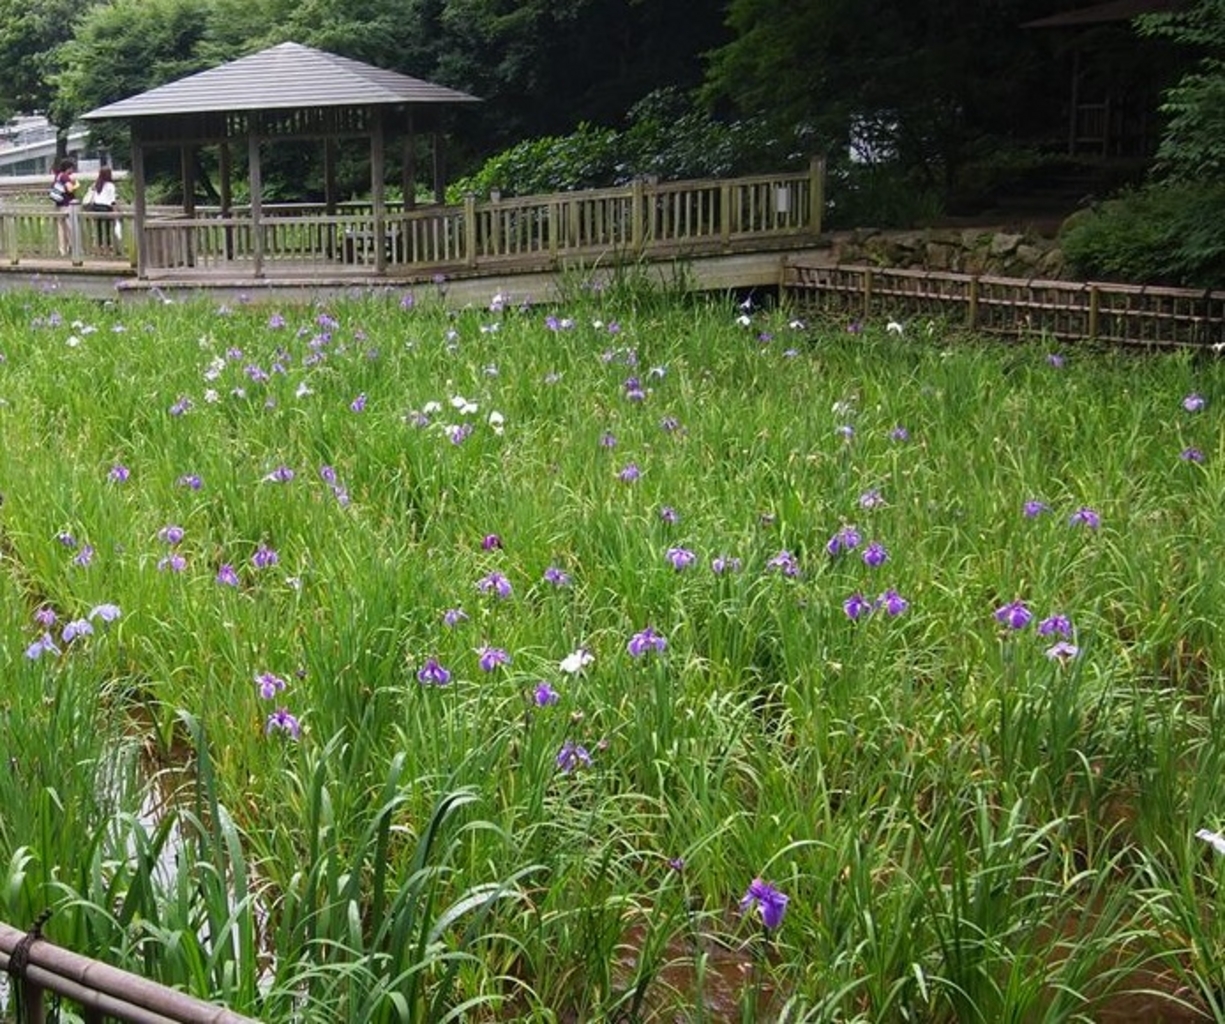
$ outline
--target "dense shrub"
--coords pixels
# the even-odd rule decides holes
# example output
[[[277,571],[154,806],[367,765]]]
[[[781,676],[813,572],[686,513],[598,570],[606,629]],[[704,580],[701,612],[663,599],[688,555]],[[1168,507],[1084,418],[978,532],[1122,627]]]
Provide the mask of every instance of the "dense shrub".
[[[1071,218],[1061,234],[1061,245],[1069,264],[1080,277],[1198,287],[1225,287],[1225,234],[1219,226],[1225,216],[1225,184],[1179,184],[1165,183],[1125,192],[1120,196]]]
[[[630,109],[625,129],[604,128],[582,123],[572,134],[529,139],[489,158],[476,172],[455,182],[449,191],[453,202],[469,191],[485,198],[494,187],[509,196],[621,185],[640,175],[651,175],[667,180],[725,176],[779,170],[802,165],[808,157],[802,132],[784,141],[753,120],[722,121],[694,107],[691,100],[677,90],[665,89],[652,93]]]

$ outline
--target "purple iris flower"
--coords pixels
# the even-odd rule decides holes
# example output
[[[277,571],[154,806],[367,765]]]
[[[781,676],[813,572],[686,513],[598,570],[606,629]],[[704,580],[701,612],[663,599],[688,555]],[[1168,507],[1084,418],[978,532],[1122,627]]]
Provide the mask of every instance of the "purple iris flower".
[[[493,571],[477,581],[476,586],[481,593],[488,594],[493,594],[500,599],[508,599],[512,594],[512,587],[506,576],[499,572]]]
[[[449,441],[454,445],[460,445],[470,436],[474,428],[469,422],[457,425],[451,425],[446,428],[446,434]]]
[[[800,565],[795,556],[789,550],[782,550],[767,562],[767,569],[780,572],[786,577],[796,577],[800,575]]]
[[[790,898],[769,883],[759,878],[754,878],[740,902],[740,910],[742,914],[747,914],[755,908],[759,910],[763,924],[767,929],[774,930],[780,926]]]
[[[883,607],[888,616],[895,617],[904,613],[909,608],[909,602],[894,589],[890,588],[883,593],[877,600],[877,607]]]
[[[678,419],[673,416],[665,416],[660,423],[660,428],[666,433],[672,433],[679,429],[680,424]]]
[[[273,700],[278,693],[286,689],[287,684],[284,679],[270,672],[264,672],[254,677],[261,698],[267,700]]]
[[[467,614],[462,607],[453,607],[445,611],[443,615],[443,624],[451,629],[469,618]]]
[[[417,673],[418,682],[425,685],[445,686],[451,681],[451,673],[436,658],[430,657],[426,661],[422,668]]]
[[[1061,368],[1065,365],[1065,359],[1060,353],[1049,353],[1046,358],[1047,364],[1056,369]]]
[[[218,571],[215,579],[218,584],[226,586],[235,587],[239,586],[239,579],[232,565],[227,563],[221,565]]]
[[[63,546],[71,549],[77,547],[77,540],[72,534],[66,531],[61,531],[56,536],[56,540]]]
[[[1100,516],[1098,512],[1091,508],[1086,506],[1082,506],[1070,515],[1069,520],[1069,525],[1083,525],[1090,529],[1097,529],[1100,525]]]
[[[876,541],[872,541],[864,550],[861,557],[864,563],[871,568],[876,568],[883,564],[888,558],[888,553],[882,544]]]
[[[120,483],[126,482],[130,476],[130,472],[129,468],[121,464],[114,464],[111,468],[108,474],[108,479],[113,482]]]
[[[853,594],[845,600],[843,606],[845,614],[852,620],[857,620],[873,610],[873,605],[859,592]]]
[[[192,474],[184,474],[177,478],[175,485],[197,491],[202,488],[202,480],[198,475]]]
[[[1037,633],[1041,636],[1050,636],[1056,634],[1070,638],[1073,634],[1073,627],[1068,617],[1062,614],[1055,614],[1044,619],[1037,625]]]
[[[718,555],[712,559],[711,566],[712,572],[716,575],[723,575],[727,573],[733,573],[740,572],[742,568],[742,563],[740,558],[732,556]]]
[[[836,532],[827,543],[826,550],[830,556],[835,556],[841,553],[856,548],[862,541],[861,535],[853,525],[846,525]]]
[[[167,525],[160,529],[158,533],[158,539],[170,546],[176,546],[184,539],[184,531],[179,525]]]
[[[1021,630],[1032,620],[1032,613],[1021,600],[1015,600],[996,609],[994,615],[997,621],[1011,630]]]
[[[350,404],[350,408],[353,413],[360,413],[365,410],[367,402],[367,397],[365,393],[359,393]]]
[[[274,313],[267,322],[267,328],[275,330],[286,327],[286,321],[283,315],[279,313]]]
[[[66,644],[71,642],[81,636],[92,635],[94,631],[91,623],[86,619],[78,619],[67,622],[63,628],[61,639]]]
[[[1180,452],[1180,460],[1202,464],[1205,460],[1205,456],[1202,450],[1196,447],[1188,447]]]
[[[641,472],[637,464],[631,462],[624,467],[618,474],[620,480],[627,483],[631,483],[636,481],[641,477]]]
[[[38,624],[46,629],[55,624],[58,617],[55,611],[51,608],[45,605],[37,609],[34,615],[34,619]]]
[[[1182,404],[1184,409],[1188,412],[1194,413],[1202,411],[1206,405],[1206,401],[1203,396],[1197,393],[1191,393],[1184,398]]]
[[[45,632],[42,636],[27,647],[25,654],[29,660],[37,660],[44,654],[57,655],[61,654],[61,650],[56,645],[49,632]]]
[[[1035,499],[1031,499],[1024,502],[1022,511],[1025,518],[1034,518],[1048,511],[1049,507],[1045,502]]]
[[[95,548],[89,544],[84,544],[73,559],[74,564],[81,567],[88,567],[91,563],[95,554]]]
[[[556,566],[549,566],[544,572],[543,577],[544,581],[556,587],[566,587],[570,586],[572,581],[570,575],[560,568]]]
[[[481,548],[486,551],[503,548],[503,544],[499,535],[495,533],[491,533],[484,536],[481,541]]]
[[[560,700],[560,694],[546,681],[540,681],[535,688],[533,696],[534,702],[537,707],[543,707],[555,704]]]
[[[295,474],[291,468],[285,465],[281,465],[268,474],[262,479],[266,482],[283,483],[291,482],[294,478]]]
[[[497,666],[510,664],[511,658],[507,651],[498,647],[484,646],[477,649],[479,667],[485,672],[492,672]]]
[[[696,555],[692,550],[682,547],[677,546],[667,549],[666,558],[676,571],[682,571],[692,566],[696,561]]]
[[[600,447],[611,448],[616,447],[617,439],[613,433],[605,431],[600,438]]]
[[[901,425],[894,427],[890,433],[890,438],[896,442],[905,442],[910,439],[910,435],[908,429]]]
[[[662,654],[667,648],[667,639],[648,625],[642,630],[631,637],[627,644],[627,651],[631,657],[638,658],[642,657],[651,651]]]
[[[1045,652],[1046,656],[1052,660],[1063,662],[1075,657],[1079,654],[1079,649],[1076,645],[1064,640],[1060,640],[1050,647]]]
[[[679,522],[680,517],[676,509],[670,506],[662,506],[659,511],[659,517],[662,522],[669,525],[674,525]]]
[[[591,767],[592,759],[586,748],[567,739],[556,757],[556,763],[559,770],[569,775],[581,767]]]
[[[878,488],[871,488],[860,495],[859,500],[860,507],[868,510],[881,507],[885,504],[884,498]]]
[[[96,618],[100,619],[105,623],[111,623],[121,617],[121,609],[116,604],[105,603],[94,607],[88,614],[88,618],[92,620]]]
[[[158,571],[169,571],[173,573],[181,573],[186,567],[186,558],[177,552],[160,559],[157,564]]]
[[[300,738],[300,724],[297,718],[284,707],[278,709],[268,716],[265,729],[266,736],[276,731],[282,732],[296,741]]]
[[[279,564],[279,556],[275,550],[261,543],[252,556],[251,561],[252,565],[257,569],[265,569]]]

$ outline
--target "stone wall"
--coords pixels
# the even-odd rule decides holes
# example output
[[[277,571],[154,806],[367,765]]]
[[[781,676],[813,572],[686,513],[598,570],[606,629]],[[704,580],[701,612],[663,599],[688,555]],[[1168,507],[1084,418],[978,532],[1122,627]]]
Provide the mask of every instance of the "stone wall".
[[[885,267],[922,269],[1034,279],[1061,279],[1065,261],[1056,241],[1039,235],[975,227],[971,228],[939,228],[905,231],[885,231],[865,229],[837,233],[831,237],[831,259],[838,264],[866,264]]]

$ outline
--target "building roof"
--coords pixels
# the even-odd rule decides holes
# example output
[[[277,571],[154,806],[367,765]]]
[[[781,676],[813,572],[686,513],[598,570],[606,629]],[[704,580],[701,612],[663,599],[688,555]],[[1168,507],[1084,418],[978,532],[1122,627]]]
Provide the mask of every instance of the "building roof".
[[[1130,20],[1142,14],[1171,13],[1187,9],[1190,0],[1109,0],[1025,23],[1020,27],[1029,28],[1054,28],[1093,25]]]
[[[469,94],[288,41],[240,59],[155,88],[141,94],[84,113],[83,120],[210,112],[413,104],[443,104],[480,102]]]

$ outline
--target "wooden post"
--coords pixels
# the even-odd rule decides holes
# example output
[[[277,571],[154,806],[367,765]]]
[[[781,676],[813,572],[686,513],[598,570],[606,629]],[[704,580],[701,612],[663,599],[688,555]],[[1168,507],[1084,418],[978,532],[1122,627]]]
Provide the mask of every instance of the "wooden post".
[[[402,179],[403,207],[406,212],[416,208],[416,139],[411,109],[406,116],[406,123],[407,133],[402,140]]]
[[[441,131],[435,131],[432,136],[433,181],[434,191],[434,202],[440,205],[445,204],[446,194],[444,147],[443,137]]]
[[[864,268],[864,286],[863,315],[865,319],[869,317],[871,313],[871,305],[873,285],[873,272],[871,267]]]
[[[181,186],[183,191],[183,211],[188,220],[194,220],[196,215],[195,192],[195,174],[194,147],[182,144],[180,151]],[[195,228],[188,226],[183,239],[183,260],[189,268],[195,265]]]
[[[232,216],[232,168],[231,151],[228,141],[223,141],[219,148],[219,164],[221,216],[228,221]],[[225,256],[228,262],[234,259],[234,230],[231,225],[227,225],[224,230],[224,236]]]
[[[19,227],[16,213],[4,217],[5,246],[9,254],[10,263],[15,266],[19,264],[20,257],[19,252]]]
[[[1089,305],[1088,332],[1089,340],[1096,340],[1098,333],[1099,310],[1100,298],[1098,286],[1095,284],[1089,284]]]
[[[815,234],[819,234],[821,230],[823,217],[825,169],[825,161],[823,156],[813,156],[810,161],[809,176],[809,228]]]
[[[632,182],[630,199],[631,235],[631,246],[635,254],[641,254],[645,236],[645,211],[642,180],[640,176],[635,176]]]
[[[249,169],[253,270],[254,277],[261,279],[264,275],[264,242],[262,224],[262,174],[260,158],[260,136],[252,129],[248,137]]]
[[[465,252],[466,263],[470,267],[475,267],[477,262],[477,232],[475,202],[475,196],[471,191],[464,195],[464,226]]]
[[[146,187],[143,145],[139,137],[135,123],[133,121],[132,134],[132,150],[131,157],[134,194],[133,213],[133,225],[136,259],[136,269],[138,278],[147,278],[149,263],[148,241],[146,235]]]
[[[75,266],[81,266],[83,262],[83,245],[81,207],[79,203],[72,203],[66,210],[68,222],[70,241],[71,262]]]
[[[388,258],[388,241],[385,202],[385,161],[384,126],[381,108],[375,107],[371,111],[372,126],[371,143],[371,190],[373,210],[373,233],[374,261],[376,273],[382,275],[386,273]]]
[[[725,251],[729,249],[732,227],[732,212],[733,190],[732,185],[726,181],[721,184],[719,193],[720,201],[720,235],[722,247]]]
[[[978,274],[971,277],[969,285],[969,298],[967,310],[967,328],[972,330],[977,326],[978,316],[979,280]]]
[[[556,259],[559,247],[559,238],[561,223],[561,212],[560,203],[554,201],[549,204],[548,233],[548,250],[552,258]]]
[[[500,207],[501,192],[495,189],[491,195],[491,228],[490,241],[492,249],[492,255],[497,256],[506,255],[502,250],[502,211]]]

